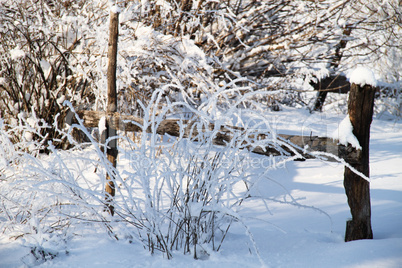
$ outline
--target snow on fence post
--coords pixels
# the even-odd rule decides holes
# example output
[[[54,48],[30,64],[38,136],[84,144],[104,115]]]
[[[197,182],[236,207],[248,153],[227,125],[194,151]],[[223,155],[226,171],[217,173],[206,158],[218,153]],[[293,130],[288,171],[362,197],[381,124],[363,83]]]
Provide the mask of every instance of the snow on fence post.
[[[348,109],[349,118],[353,128],[353,133],[360,145],[361,149],[356,159],[350,158],[346,158],[351,166],[369,178],[369,149],[370,127],[372,121],[376,81],[371,71],[364,68],[357,68],[352,72],[350,77],[351,89],[349,94]],[[371,224],[371,215],[370,192],[369,181],[356,174],[347,167],[345,167],[344,178],[344,186],[352,216],[352,219],[347,221],[345,236],[345,242],[362,239],[373,239],[373,234]]]
[[[113,120],[113,115],[117,110],[116,78],[117,56],[118,31],[119,17],[119,11],[117,6],[112,6],[110,12],[109,38],[108,47],[108,57],[107,80],[107,117],[104,135],[102,135],[102,143],[105,143],[108,138],[116,136],[117,132],[111,121]],[[114,206],[110,204],[115,194],[115,186],[113,180],[112,181],[113,174],[108,170],[106,177],[106,183],[105,188],[106,194],[105,198],[106,204],[106,208],[113,217],[114,212]],[[116,167],[118,151],[117,148],[117,139],[113,139],[108,142],[106,152],[108,160],[112,163],[113,167]]]

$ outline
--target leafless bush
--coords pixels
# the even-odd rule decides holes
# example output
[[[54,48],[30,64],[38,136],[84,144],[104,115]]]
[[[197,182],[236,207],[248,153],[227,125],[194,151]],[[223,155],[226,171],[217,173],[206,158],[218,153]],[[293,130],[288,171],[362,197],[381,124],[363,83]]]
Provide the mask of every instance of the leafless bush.
[[[62,146],[65,141],[60,140],[61,136],[57,133],[57,128],[64,128],[64,119],[68,110],[62,105],[65,100],[69,100],[77,107],[84,107],[90,105],[94,100],[90,76],[83,77],[82,73],[76,71],[77,64],[73,64],[75,51],[82,41],[82,37],[78,35],[79,30],[70,25],[70,29],[66,32],[62,29],[66,25],[57,25],[57,16],[67,15],[66,8],[70,8],[67,1],[56,4],[52,2],[48,3],[42,2],[34,4],[24,1],[14,1],[8,5],[4,4],[0,9],[2,26],[0,38],[0,99],[1,117],[5,118],[10,125],[17,125],[19,118],[25,119],[21,123],[29,122],[33,118],[43,119],[47,127],[41,129],[40,136],[35,135],[31,138],[39,140],[45,138],[43,142],[47,147],[47,140],[52,140],[54,145]],[[22,139],[22,135],[16,135],[15,139]]]

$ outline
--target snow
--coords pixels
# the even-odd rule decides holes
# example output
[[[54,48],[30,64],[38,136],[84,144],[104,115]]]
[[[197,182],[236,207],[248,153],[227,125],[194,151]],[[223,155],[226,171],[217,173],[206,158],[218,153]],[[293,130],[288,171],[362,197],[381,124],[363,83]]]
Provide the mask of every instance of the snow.
[[[338,129],[332,133],[331,137],[335,140],[339,140],[339,143],[345,145],[346,147],[349,143],[350,144],[355,148],[357,149],[361,149],[359,142],[353,133],[353,127],[350,121],[349,115],[347,115],[341,122],[339,125]]]
[[[11,58],[14,60],[21,58],[25,56],[25,52],[22,50],[18,48],[15,48],[11,50],[10,53]]]
[[[110,9],[111,12],[114,13],[120,13],[121,11],[121,10],[117,5],[113,5]]]
[[[110,12],[115,13],[121,13],[121,10],[115,0],[109,0]]]
[[[101,116],[101,120],[100,118],[98,125],[99,133],[101,136],[103,132],[106,131],[106,117],[104,116],[102,118]]]
[[[361,86],[362,87],[365,85],[370,85],[374,87],[377,86],[377,80],[376,80],[373,72],[369,69],[365,67],[358,67],[351,71],[349,75],[348,74],[350,83],[354,83]]]
[[[25,132],[24,134],[24,138],[27,139],[25,140],[29,142],[33,140],[33,134],[30,132]]]
[[[47,79],[51,71],[51,67],[52,68],[50,63],[49,62],[45,60],[41,60],[40,63],[41,67],[43,70],[45,76]]]
[[[168,260],[157,252],[153,255],[136,242],[130,243],[124,240],[118,241],[111,238],[102,230],[76,230],[77,235],[67,243],[67,253],[62,253],[54,259],[38,264],[38,267],[207,267],[231,268],[238,267],[311,267],[366,267],[398,268],[402,262],[402,230],[400,226],[402,219],[402,166],[398,163],[402,162],[402,122],[395,119],[382,119],[374,118],[371,129],[370,152],[372,221],[374,240],[362,240],[345,243],[343,240],[346,222],[350,215],[343,186],[343,166],[337,163],[327,163],[317,160],[288,163],[285,168],[279,168],[271,171],[257,180],[258,186],[255,194],[278,200],[287,200],[289,192],[302,206],[290,206],[279,202],[269,203],[267,208],[261,200],[248,200],[243,208],[239,211],[253,236],[255,244],[259,251],[261,260],[255,254],[253,246],[240,223],[234,222],[220,250],[216,252],[209,250],[210,255],[201,260],[194,260],[191,255],[184,255],[180,252],[174,252],[172,260]],[[310,114],[306,111],[287,108],[280,113],[271,113],[275,120],[274,127],[281,131],[287,129],[294,133],[304,131],[321,136],[334,131],[343,115],[331,113],[319,114]],[[10,240],[3,235],[0,239],[0,267],[27,267],[32,261],[29,248],[25,246],[23,239]],[[258,163],[264,156],[255,156],[253,163]],[[198,214],[198,207],[191,204],[191,210]]]

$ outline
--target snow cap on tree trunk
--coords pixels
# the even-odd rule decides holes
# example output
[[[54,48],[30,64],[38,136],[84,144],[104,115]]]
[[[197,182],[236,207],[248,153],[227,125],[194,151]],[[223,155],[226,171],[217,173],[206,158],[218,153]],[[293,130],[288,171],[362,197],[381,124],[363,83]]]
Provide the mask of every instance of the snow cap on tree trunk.
[[[111,0],[109,0],[109,2],[110,12],[115,13],[120,13],[121,11],[119,7],[116,2],[117,1]]]
[[[357,67],[349,73],[348,78],[349,76],[349,81],[351,84],[354,83],[362,87],[365,85],[370,85],[374,87],[377,85],[377,80],[376,80],[373,72],[369,69],[365,67]]]

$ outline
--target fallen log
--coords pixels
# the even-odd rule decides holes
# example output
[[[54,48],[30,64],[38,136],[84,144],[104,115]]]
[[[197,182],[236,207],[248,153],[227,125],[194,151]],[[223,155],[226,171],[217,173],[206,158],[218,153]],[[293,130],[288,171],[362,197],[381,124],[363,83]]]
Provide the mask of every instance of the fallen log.
[[[241,135],[247,133],[248,138],[259,142],[260,146],[252,146],[249,144],[243,144],[242,148],[257,154],[269,156],[288,155],[294,156],[296,152],[304,157],[298,160],[316,158],[310,152],[323,152],[332,154],[351,163],[359,161],[359,152],[350,146],[340,145],[337,141],[327,137],[309,136],[278,134],[278,140],[283,143],[280,147],[269,133],[248,132],[244,128],[232,126],[220,126],[218,130],[216,125],[212,123],[208,123],[208,128],[196,126],[197,121],[174,119],[165,119],[152,129],[153,127],[149,122],[145,132],[150,133],[154,132],[160,135],[168,135],[176,137],[189,138],[196,140],[200,131],[206,133],[213,133],[214,136],[212,141],[216,145],[225,146],[230,143],[235,135]],[[122,131],[135,132],[143,132],[144,120],[138,117],[130,115],[123,115],[116,112],[112,113],[93,111],[86,111],[82,110],[77,112],[78,116],[83,120],[85,127],[98,127],[99,120],[103,117],[107,117],[108,125],[112,128]],[[70,120],[67,124],[77,123],[76,121]],[[328,158],[329,162],[335,159]],[[278,148],[282,148],[279,152]]]

